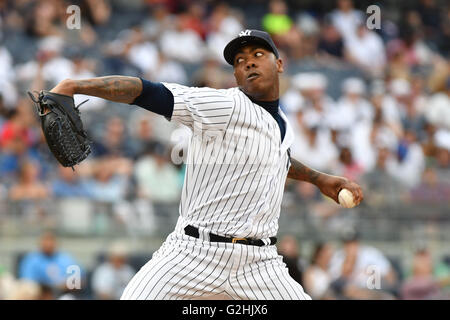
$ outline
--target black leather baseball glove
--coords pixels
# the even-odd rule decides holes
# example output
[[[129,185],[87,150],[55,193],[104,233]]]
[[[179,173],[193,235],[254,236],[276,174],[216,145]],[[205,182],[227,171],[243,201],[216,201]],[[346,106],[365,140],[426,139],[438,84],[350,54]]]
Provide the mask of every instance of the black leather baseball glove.
[[[72,167],[84,160],[91,153],[90,142],[83,128],[83,124],[80,117],[80,113],[78,109],[86,101],[75,107],[73,97],[41,90],[36,98],[30,91],[28,94],[36,106],[38,114],[41,120],[41,125],[48,145],[50,150],[59,162],[65,167]]]

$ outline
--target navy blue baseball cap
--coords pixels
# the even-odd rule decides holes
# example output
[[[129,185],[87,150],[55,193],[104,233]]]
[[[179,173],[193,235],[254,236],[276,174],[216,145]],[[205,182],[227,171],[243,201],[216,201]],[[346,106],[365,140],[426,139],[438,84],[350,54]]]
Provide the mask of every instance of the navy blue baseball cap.
[[[273,41],[268,33],[263,31],[257,30],[248,30],[241,31],[238,36],[229,42],[224,49],[223,55],[225,59],[230,65],[234,65],[234,58],[236,54],[240,48],[246,45],[253,44],[259,44],[271,51],[275,54],[276,58],[279,58],[279,54],[277,49]]]

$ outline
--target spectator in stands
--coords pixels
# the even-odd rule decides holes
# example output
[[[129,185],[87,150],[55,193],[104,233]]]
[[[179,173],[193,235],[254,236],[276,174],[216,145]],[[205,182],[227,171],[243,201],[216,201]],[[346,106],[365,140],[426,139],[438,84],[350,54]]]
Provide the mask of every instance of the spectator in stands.
[[[401,295],[402,299],[409,300],[444,299],[438,280],[433,277],[433,263],[431,255],[428,249],[422,248],[415,252],[413,260],[411,277],[404,282],[401,288]]]
[[[321,242],[315,245],[311,258],[311,262],[309,266],[306,270],[303,278],[305,290],[313,299],[318,300],[335,299],[334,295],[330,287],[331,283],[331,277],[328,271],[331,258],[333,254],[333,250],[330,244]]]
[[[262,23],[263,29],[270,34],[279,49],[288,51],[290,55],[296,55],[301,49],[302,36],[300,31],[296,27],[291,18],[287,12],[288,8],[284,0],[271,0],[269,3],[269,12],[263,16]]]
[[[341,175],[353,181],[359,181],[361,176],[364,172],[364,170],[360,163],[359,163],[354,159],[352,151],[350,147],[346,146],[342,146],[339,151],[338,161],[333,167],[333,173],[336,174]]]
[[[448,149],[444,147],[439,147],[436,151],[436,161],[437,163],[436,172],[442,181],[450,181],[450,149]]]
[[[61,12],[65,12],[64,3],[60,1],[54,0],[45,0],[36,2],[31,11],[27,17],[26,24],[27,24],[26,29],[29,34],[36,37],[59,36],[62,34],[61,27],[64,23],[64,16]]]
[[[159,52],[159,59],[155,70],[150,74],[148,78],[158,82],[168,82],[177,83],[181,84],[188,85],[188,78],[183,66],[179,62],[172,60],[168,59],[162,52]]]
[[[25,161],[21,166],[19,172],[19,178],[17,183],[12,186],[9,192],[9,198],[14,201],[46,199],[50,193],[48,187],[41,182],[39,178],[39,167],[36,163],[29,161]]]
[[[359,67],[372,77],[378,77],[382,76],[386,65],[386,57],[384,44],[380,36],[376,33],[374,31],[368,30],[363,21],[360,22],[356,30],[355,36],[351,37],[346,37],[344,42],[345,48],[345,56],[348,61]]]
[[[226,2],[219,2],[212,10],[207,22],[209,31],[207,35],[206,42],[209,52],[214,55],[215,59],[223,64],[227,64],[223,56],[222,48],[224,48],[228,42],[232,40],[244,27],[241,21],[242,17],[234,10],[232,10]],[[206,58],[211,57],[207,53]]]
[[[205,23],[205,18],[206,10],[205,6],[202,2],[198,1],[194,1],[188,5],[186,11],[180,14],[182,21],[185,28],[195,31],[201,38],[203,40],[207,39],[206,38],[207,29]]]
[[[66,43],[64,39],[60,36],[48,36],[40,40],[38,44],[38,50],[36,54],[36,60],[31,60],[17,67],[17,76],[19,81],[30,81],[35,78],[39,69],[39,65],[42,64],[42,73],[44,80],[48,82],[50,87],[65,79],[71,78],[74,72],[74,66],[72,61],[66,58],[63,54],[63,50]]]
[[[124,200],[127,195],[129,184],[129,178],[131,173],[132,167],[129,159],[121,158],[107,158],[100,160],[94,164],[93,177],[89,178],[85,183],[87,192],[93,200],[108,203],[116,203]]]
[[[318,45],[318,53],[325,56],[327,58],[336,58],[343,59],[344,55],[344,44],[341,35],[336,27],[329,19],[325,19],[325,20],[322,26],[321,31],[320,37]]]
[[[221,67],[220,63],[213,52],[210,52],[205,55],[205,59],[203,64],[194,74],[191,79],[191,85],[195,86],[204,87],[202,86],[218,89],[229,86],[231,82],[229,73],[225,72]]]
[[[401,201],[406,191],[404,186],[386,170],[387,163],[392,156],[391,151],[386,147],[380,146],[377,151],[375,168],[364,174],[361,178],[361,180],[365,190],[370,190],[365,199],[368,205],[378,206],[385,205],[395,205]]]
[[[66,281],[70,273],[68,273],[68,267],[72,266],[76,266],[81,269],[79,265],[73,257],[69,253],[59,250],[56,237],[54,233],[50,231],[42,233],[39,240],[39,249],[35,251],[26,254],[20,262],[19,269],[19,276],[21,279],[25,279],[33,281],[37,283],[49,286],[55,291],[64,290],[66,287]]]
[[[394,272],[388,259],[384,256],[382,252],[374,247],[366,245],[362,245],[359,240],[359,234],[353,229],[348,230],[344,230],[342,235],[343,247],[334,253],[331,259],[329,272],[333,281],[332,287],[338,294],[351,299],[362,299],[387,298],[391,296],[382,290],[395,284],[397,280]],[[380,285],[379,290],[369,290],[368,283],[374,286]]]
[[[327,171],[336,160],[338,155],[338,150],[331,140],[330,134],[328,129],[324,128],[323,129],[316,125],[309,127],[306,125],[301,126],[296,126],[296,130],[294,131],[297,137],[291,148],[292,155],[304,163],[313,167],[319,170],[323,170]]]
[[[58,172],[59,176],[52,183],[52,196],[59,198],[67,198],[80,197],[89,198],[90,196],[87,189],[82,177],[81,178],[79,174],[79,170],[73,172],[72,168],[67,168],[60,165],[58,168]]]
[[[355,36],[359,24],[364,18],[364,14],[359,10],[354,9],[353,0],[337,0],[337,8],[331,12],[331,20],[336,28],[340,33],[342,37],[346,40]]]
[[[430,165],[424,170],[420,184],[413,188],[410,193],[410,199],[413,203],[420,204],[443,204],[447,202],[450,198],[450,182],[442,179],[442,177],[438,176],[434,166]]]
[[[405,133],[403,137],[399,142],[396,148],[396,158],[392,161],[389,162],[387,168],[389,173],[403,183],[406,187],[415,187],[420,181],[425,164],[425,160],[422,148],[417,141],[416,133],[413,131],[408,129]]]
[[[107,260],[94,269],[92,279],[92,287],[96,299],[107,300],[119,300],[126,286],[136,272],[131,266],[127,264],[127,259],[128,251],[126,247],[123,243],[116,242],[112,244],[109,250]]]
[[[278,250],[279,254],[283,257],[283,261],[288,269],[290,276],[299,283],[303,286],[303,277],[304,267],[303,262],[301,259],[299,249],[299,245],[297,240],[294,236],[290,235],[286,235],[281,238],[278,246]]]
[[[18,172],[20,164],[20,162],[26,159],[39,160],[39,156],[33,148],[34,145],[38,139],[37,132],[33,130],[32,125],[34,120],[30,108],[29,102],[22,98],[16,109],[12,110],[8,115],[8,119],[0,129],[0,173],[4,178],[8,178]]]
[[[123,120],[118,116],[112,116],[107,120],[102,137],[98,140],[94,141],[93,146],[93,155],[96,157],[104,157],[108,156],[121,157],[133,157],[132,151],[128,145],[128,142],[126,138],[126,128]]]
[[[448,107],[450,104],[450,76],[448,76],[445,83],[445,90],[442,92],[438,92],[432,95],[429,100],[427,107],[425,110],[425,116],[427,120],[433,124],[437,125],[450,130],[450,108]]]
[[[170,203],[178,200],[181,187],[179,184],[177,169],[173,165],[167,158],[168,152],[167,148],[161,143],[156,142],[147,146],[147,154],[136,162],[134,173],[137,182],[138,194],[141,197],[152,200],[153,202],[160,203]]]
[[[373,120],[374,116],[373,106],[365,99],[366,87],[362,79],[358,78],[346,78],[342,84],[342,92],[343,94],[336,104],[336,112],[334,116],[340,119],[340,130],[351,130],[356,124],[361,123],[367,124]]]
[[[169,58],[186,63],[198,63],[202,61],[204,53],[204,44],[201,37],[194,31],[185,26],[181,17],[177,16],[174,22],[174,28],[164,30],[160,36],[160,40],[159,44],[163,53]],[[181,51],[180,48],[184,48]]]
[[[286,3],[282,0],[272,0],[269,4],[269,11],[263,18],[262,23],[263,29],[275,37],[282,36],[288,33],[293,26],[293,22],[287,13],[287,7]]]
[[[90,23],[95,26],[106,25],[110,19],[112,11],[111,4],[106,0],[102,0],[98,1],[94,0],[83,0],[83,7],[84,11],[87,15],[87,18]]]

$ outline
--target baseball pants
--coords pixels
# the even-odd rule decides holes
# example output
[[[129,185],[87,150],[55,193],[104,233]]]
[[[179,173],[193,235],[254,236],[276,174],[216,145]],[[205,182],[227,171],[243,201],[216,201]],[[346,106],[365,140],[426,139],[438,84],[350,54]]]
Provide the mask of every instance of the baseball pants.
[[[123,292],[121,300],[158,300],[181,299],[233,299],[256,300],[311,300],[310,296],[305,293],[301,285],[288,275],[288,270],[283,262],[274,245],[260,247],[251,245],[206,241],[175,232],[171,233],[161,247],[153,255],[151,260],[146,263],[132,279]]]

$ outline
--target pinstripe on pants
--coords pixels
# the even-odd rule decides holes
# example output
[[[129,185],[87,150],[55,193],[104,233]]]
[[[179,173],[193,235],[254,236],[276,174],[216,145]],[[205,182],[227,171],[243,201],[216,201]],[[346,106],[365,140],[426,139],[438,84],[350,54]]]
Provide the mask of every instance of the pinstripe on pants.
[[[155,252],[151,260],[145,264],[129,283],[120,299],[125,300],[207,299],[216,296],[226,296],[231,299],[260,300],[268,299],[273,300],[308,300],[312,299],[303,290],[300,284],[290,277],[287,269],[281,258],[277,253],[275,246],[265,246],[261,247],[239,244],[210,242],[194,238],[173,231],[168,237],[159,250]]]

